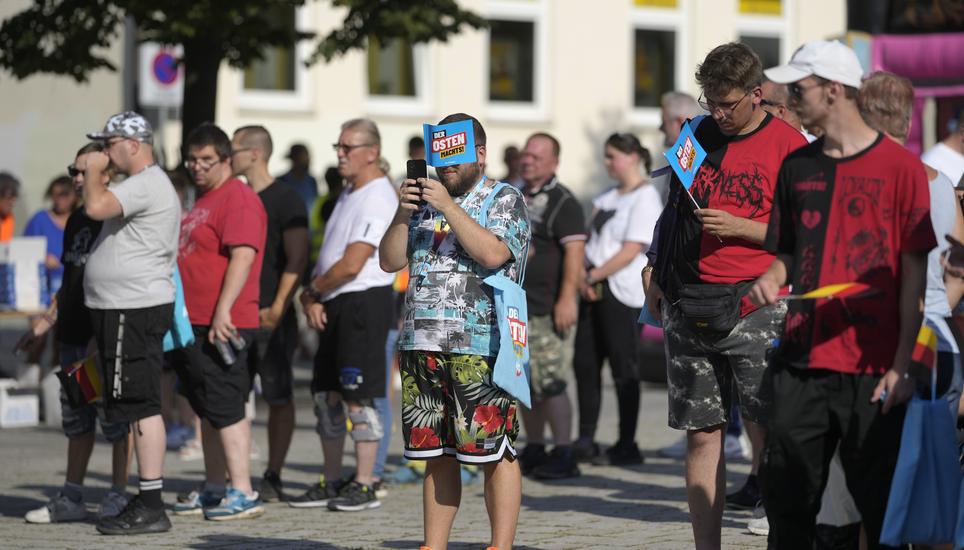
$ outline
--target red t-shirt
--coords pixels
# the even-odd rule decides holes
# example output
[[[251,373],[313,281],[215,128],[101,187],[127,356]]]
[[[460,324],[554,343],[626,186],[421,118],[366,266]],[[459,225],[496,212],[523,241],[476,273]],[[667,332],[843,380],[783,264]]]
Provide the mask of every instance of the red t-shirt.
[[[784,122],[768,114],[759,127],[749,134],[725,137],[711,119],[703,120],[695,136],[707,151],[707,158],[697,174],[690,191],[702,208],[722,210],[735,216],[766,224],[769,220],[777,177],[781,164],[789,153],[808,143],[801,133]],[[704,230],[700,238],[698,268],[700,282],[732,284],[757,278],[769,268],[775,257],[759,244],[736,238],[719,239]]]
[[[195,325],[210,325],[222,287],[229,260],[229,246],[249,246],[258,251],[249,275],[231,310],[232,323],[239,328],[259,328],[259,287],[266,233],[267,217],[261,200],[248,186],[238,179],[230,179],[219,187],[201,195],[194,206],[182,219],[178,259],[190,321]]]
[[[816,368],[848,373],[882,373],[891,367],[898,341],[901,253],[926,253],[937,245],[931,224],[928,180],[921,161],[899,145],[881,135],[870,147],[851,157],[836,159],[822,154],[823,139],[795,152],[784,162],[779,176],[778,189],[765,247],[772,252],[794,256],[789,279],[795,293],[803,293],[830,284],[856,281],[869,284],[878,291],[871,296],[846,299],[790,300],[784,331],[774,360],[797,368]]]

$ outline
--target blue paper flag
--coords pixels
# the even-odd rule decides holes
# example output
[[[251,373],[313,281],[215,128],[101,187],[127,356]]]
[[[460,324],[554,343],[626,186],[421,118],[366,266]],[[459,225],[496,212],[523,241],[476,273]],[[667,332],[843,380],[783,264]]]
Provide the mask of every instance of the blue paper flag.
[[[696,173],[706,158],[706,152],[696,139],[693,130],[705,115],[694,118],[682,127],[679,137],[672,147],[664,153],[670,165],[680,180],[684,188],[688,191],[692,185]]]
[[[434,167],[450,166],[466,163],[473,163],[477,160],[472,120],[466,120],[440,125],[423,124],[423,128],[425,147],[425,156],[427,164]]]

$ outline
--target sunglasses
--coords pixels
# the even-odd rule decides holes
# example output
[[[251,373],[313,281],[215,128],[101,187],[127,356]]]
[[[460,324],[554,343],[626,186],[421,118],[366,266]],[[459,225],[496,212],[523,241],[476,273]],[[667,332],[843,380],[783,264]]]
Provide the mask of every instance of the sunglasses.
[[[77,168],[72,164],[67,166],[67,172],[70,177],[73,178],[77,177],[79,175],[83,174],[83,171]]]

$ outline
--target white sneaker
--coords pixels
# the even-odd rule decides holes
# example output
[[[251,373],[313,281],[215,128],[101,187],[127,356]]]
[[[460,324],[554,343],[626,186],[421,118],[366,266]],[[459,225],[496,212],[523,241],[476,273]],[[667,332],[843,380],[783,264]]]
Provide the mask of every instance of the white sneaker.
[[[126,494],[120,493],[113,491],[109,491],[101,502],[98,515],[99,519],[114,517],[120,514],[130,501]]]
[[[747,528],[750,533],[761,536],[768,536],[769,532],[769,523],[763,506],[758,506],[754,509],[753,518],[748,523]]]
[[[203,458],[203,448],[200,439],[193,439],[188,441],[178,450],[179,458],[183,461],[191,461],[198,460]]]
[[[71,500],[61,493],[59,493],[50,499],[44,506],[29,512],[25,515],[25,521],[29,523],[40,524],[59,523],[73,521],[80,521],[86,519],[86,508],[82,501],[78,503]]]
[[[752,456],[752,450],[748,438],[744,433],[739,436],[728,434],[725,436],[724,449],[724,454],[727,459],[738,459],[751,460]]]
[[[687,449],[687,436],[683,435],[677,442],[669,446],[659,449],[658,453],[663,457],[675,459],[682,459],[686,457]]]

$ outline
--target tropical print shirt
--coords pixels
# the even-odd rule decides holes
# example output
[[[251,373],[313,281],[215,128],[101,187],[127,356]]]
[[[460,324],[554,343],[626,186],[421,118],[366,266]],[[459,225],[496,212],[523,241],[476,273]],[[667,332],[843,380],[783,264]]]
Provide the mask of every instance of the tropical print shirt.
[[[519,191],[507,185],[501,188],[488,207],[485,227],[508,246],[512,258],[498,269],[490,270],[480,265],[464,250],[442,214],[427,204],[412,215],[409,224],[408,256],[411,275],[405,298],[405,309],[398,349],[492,356],[498,355],[499,335],[491,287],[482,282],[485,278],[500,271],[507,277],[520,284],[530,240],[531,230],[524,199]],[[483,178],[470,192],[454,200],[469,216],[479,222],[482,205],[494,189],[494,183]]]

